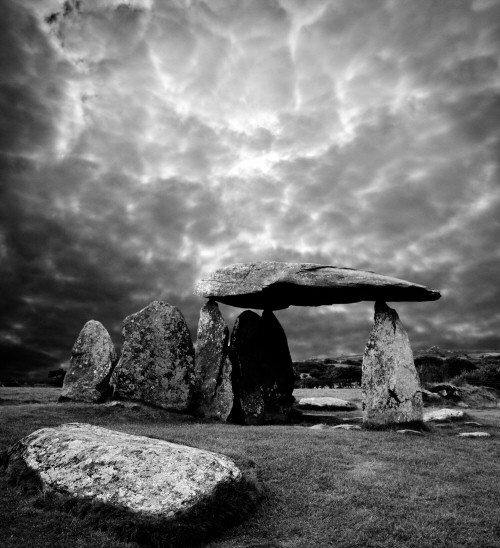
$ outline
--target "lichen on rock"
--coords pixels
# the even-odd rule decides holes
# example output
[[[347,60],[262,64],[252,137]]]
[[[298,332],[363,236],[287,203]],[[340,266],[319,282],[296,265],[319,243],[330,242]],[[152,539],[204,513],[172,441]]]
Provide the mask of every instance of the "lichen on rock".
[[[214,418],[226,421],[233,407],[234,398],[231,375],[232,371],[232,365],[228,355],[229,330],[223,318],[215,301],[209,301],[201,308],[198,328],[195,355],[195,394],[193,408],[194,414],[208,418]]]
[[[414,362],[408,336],[402,324],[396,311],[387,306],[384,302],[376,302],[374,325],[370,334],[363,356],[362,382],[363,406],[363,422],[367,425],[385,425],[405,423],[420,423],[423,419],[421,386]]]
[[[162,301],[154,301],[140,311],[125,318],[122,331],[124,340],[121,357],[110,379],[114,389],[113,397],[120,399],[137,400],[175,411],[188,411],[192,402],[194,383],[194,350],[190,334],[181,311],[176,307]]]
[[[109,378],[116,359],[116,355],[113,343],[108,332],[100,322],[91,319],[83,327],[72,349],[72,354],[69,369],[65,376],[61,393],[60,401],[79,401],[91,403],[97,403],[103,401],[109,394]]]

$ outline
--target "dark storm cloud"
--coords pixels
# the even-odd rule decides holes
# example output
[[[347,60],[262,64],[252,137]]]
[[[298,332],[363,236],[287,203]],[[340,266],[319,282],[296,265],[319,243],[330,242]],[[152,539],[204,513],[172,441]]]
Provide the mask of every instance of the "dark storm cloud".
[[[368,269],[442,289],[445,297],[436,303],[404,304],[396,306],[415,346],[498,346],[500,329],[498,281],[500,100],[500,7],[490,0],[356,1],[219,1],[168,2],[107,0],[72,2],[7,2],[2,21],[0,104],[5,128],[0,136],[2,170],[0,244],[2,292],[0,339],[7,362],[25,370],[55,366],[68,359],[70,348],[85,320],[100,319],[120,343],[120,320],[158,298],[181,307],[194,334],[201,302],[190,293],[195,280],[214,268],[234,262],[267,259],[335,264]],[[295,357],[361,351],[373,318],[371,303],[278,312]],[[223,307],[230,324],[240,311]]]

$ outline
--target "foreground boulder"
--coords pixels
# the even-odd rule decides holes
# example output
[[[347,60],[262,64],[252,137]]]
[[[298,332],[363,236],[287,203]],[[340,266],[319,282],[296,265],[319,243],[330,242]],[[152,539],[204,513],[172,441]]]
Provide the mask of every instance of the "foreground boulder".
[[[194,350],[190,334],[183,316],[179,309],[164,302],[154,301],[142,310],[125,318],[122,331],[124,340],[121,358],[114,371],[111,380],[114,390],[113,396],[118,399],[135,400],[155,405],[169,410],[180,411],[187,411],[192,403],[194,384]]]
[[[415,366],[408,336],[396,312],[382,302],[376,302],[374,326],[371,332],[364,352],[362,370],[363,414],[363,422],[367,425],[379,426],[402,423],[422,422],[423,418],[421,389],[418,375]]]
[[[296,406],[300,409],[307,410],[349,411],[357,409],[357,405],[352,402],[338,398],[330,397],[310,397],[308,398],[301,398]]]
[[[232,386],[231,373],[232,368],[228,353],[229,330],[223,319],[216,302],[210,301],[201,308],[198,327],[195,357],[195,399],[193,411],[195,415],[211,418],[215,418],[226,421],[232,409],[234,397]]]
[[[69,370],[65,376],[61,393],[60,401],[79,401],[91,403],[103,402],[110,393],[109,380],[116,357],[114,346],[108,332],[100,322],[91,319],[83,327],[73,347]]]
[[[289,305],[314,306],[365,301],[432,301],[440,298],[440,292],[403,280],[381,275],[367,271],[308,263],[290,263],[265,261],[254,263],[238,263],[217,270],[197,283],[194,290],[194,294],[237,307],[270,310],[286,309]]]
[[[266,422],[287,422],[294,400],[293,394],[294,378],[292,362],[285,333],[274,314],[264,310],[263,317],[247,309],[236,320],[231,338],[230,355],[233,366],[233,388],[235,392],[235,403],[231,417],[235,421],[250,424],[262,424]]]
[[[170,530],[183,520],[191,531],[199,526],[206,527],[212,521],[217,522],[219,512],[223,513],[224,502],[232,499],[239,512],[248,509],[249,500],[245,503],[243,494],[249,487],[240,470],[233,461],[222,455],[161,440],[127,434],[88,424],[73,423],[35,431],[10,448],[2,459],[9,475],[22,474],[28,478],[27,470],[37,477],[44,492],[52,492],[64,497],[66,508],[68,498],[88,504],[87,509],[98,508],[100,515],[120,519],[120,527],[129,527],[133,531],[143,527],[146,534],[151,535],[156,531]]]

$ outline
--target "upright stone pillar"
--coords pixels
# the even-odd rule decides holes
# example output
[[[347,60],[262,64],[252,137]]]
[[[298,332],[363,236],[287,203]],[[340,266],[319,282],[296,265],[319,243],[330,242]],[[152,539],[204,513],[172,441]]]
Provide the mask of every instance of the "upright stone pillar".
[[[111,377],[111,383],[114,387],[114,398],[137,400],[170,410],[181,411],[188,411],[192,402],[194,386],[194,350],[190,334],[181,311],[176,307],[164,302],[154,301],[140,311],[125,318],[122,331],[124,340],[121,358]]]
[[[201,308],[198,328],[195,355],[195,395],[193,409],[194,415],[226,421],[232,409],[234,397],[231,376],[232,369],[228,354],[229,330],[223,319],[216,301],[210,300]]]
[[[246,310],[236,320],[231,339],[230,355],[233,366],[233,387],[235,394],[235,403],[232,418],[248,424],[261,424],[265,422],[285,422],[288,418],[294,399],[292,394],[294,381],[292,362],[285,333],[272,311],[265,311],[260,318],[256,313]]]
[[[100,322],[91,319],[83,327],[73,347],[69,370],[65,376],[61,393],[60,401],[81,401],[91,403],[98,403],[104,401],[109,394],[109,379],[116,357],[114,346],[108,332]]]
[[[419,378],[416,370],[408,336],[400,320],[396,311],[387,306],[385,302],[375,302],[375,310],[374,325],[370,334],[364,353],[362,371],[363,421],[366,425],[377,426],[415,422],[422,422],[423,418],[421,388]]]
[[[236,319],[231,337],[230,350],[230,357],[233,367],[233,388],[235,396],[234,408],[231,414],[232,420],[246,424],[263,424],[265,417],[265,406],[264,395],[265,373],[263,366],[263,334],[261,317],[253,311],[246,310]]]
[[[264,345],[263,358],[266,380],[264,397],[266,404],[266,416],[274,422],[282,422],[287,420],[295,400],[293,396],[294,382],[294,374],[292,360],[285,332],[273,312],[265,309],[262,315],[263,341]]]

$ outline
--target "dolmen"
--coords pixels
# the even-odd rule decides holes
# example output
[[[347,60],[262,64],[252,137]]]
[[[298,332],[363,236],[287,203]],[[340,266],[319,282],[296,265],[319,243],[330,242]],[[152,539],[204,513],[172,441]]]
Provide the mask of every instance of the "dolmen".
[[[211,307],[217,302],[236,307],[263,311],[261,316],[247,309],[237,319],[230,339],[228,352],[232,366],[231,374],[234,400],[231,414],[245,424],[261,424],[280,415],[286,421],[291,411],[293,400],[293,371],[285,334],[273,312],[293,306],[314,306],[375,301],[375,320],[363,357],[362,381],[363,403],[363,422],[368,427],[423,422],[421,389],[413,358],[408,336],[395,310],[387,306],[386,302],[417,302],[438,300],[441,296],[438,291],[400,279],[361,270],[309,263],[264,262],[234,264],[217,270],[196,284],[194,294],[208,299]],[[206,331],[204,337],[211,340],[217,335]],[[205,343],[199,339],[197,344],[202,348]],[[223,375],[228,377],[227,366]]]

